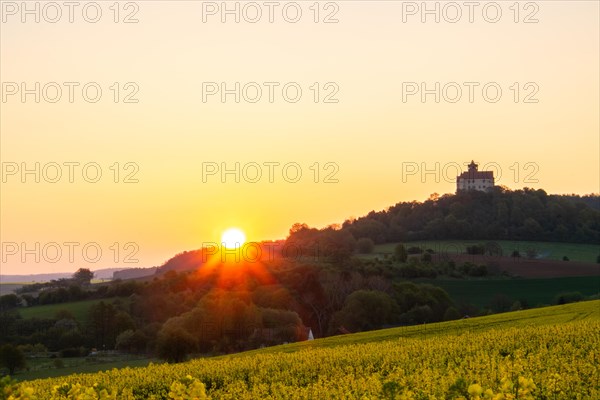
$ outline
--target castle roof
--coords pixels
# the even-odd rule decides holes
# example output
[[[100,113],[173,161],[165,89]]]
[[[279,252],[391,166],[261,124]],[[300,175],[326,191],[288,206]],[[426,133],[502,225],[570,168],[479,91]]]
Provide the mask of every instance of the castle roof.
[[[474,161],[470,161],[472,162],[468,166],[468,171],[464,172],[456,178],[461,179],[467,179],[471,180],[476,179],[488,179],[492,180],[494,179],[493,175],[493,171],[478,171],[478,165]]]
[[[494,179],[493,172],[494,171],[482,171],[470,170],[472,171],[463,172],[460,176],[459,174],[458,179]]]

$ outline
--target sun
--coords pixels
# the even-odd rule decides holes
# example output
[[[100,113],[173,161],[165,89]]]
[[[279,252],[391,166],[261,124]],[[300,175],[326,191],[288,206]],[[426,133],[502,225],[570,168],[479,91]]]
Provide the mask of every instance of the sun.
[[[221,238],[221,242],[224,247],[228,249],[233,249],[241,247],[246,241],[246,237],[243,231],[237,228],[230,228],[223,232]]]

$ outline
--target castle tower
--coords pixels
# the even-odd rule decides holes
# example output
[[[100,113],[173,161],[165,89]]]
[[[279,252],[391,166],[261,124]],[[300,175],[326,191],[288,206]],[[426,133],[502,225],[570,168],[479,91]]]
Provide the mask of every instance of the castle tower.
[[[461,175],[457,176],[457,192],[464,190],[472,190],[487,191],[494,187],[494,180],[493,171],[478,171],[478,165],[472,160],[468,167],[468,171],[462,173]]]

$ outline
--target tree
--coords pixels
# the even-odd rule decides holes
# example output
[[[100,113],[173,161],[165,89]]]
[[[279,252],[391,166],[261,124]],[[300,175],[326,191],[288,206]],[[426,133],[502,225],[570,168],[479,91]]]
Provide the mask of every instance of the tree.
[[[404,323],[425,323],[432,322],[434,318],[433,312],[432,308],[428,305],[420,305],[422,306],[417,306],[413,308],[406,313],[402,314],[400,317],[400,321]]]
[[[21,369],[25,367],[26,363],[24,355],[18,348],[11,344],[6,344],[0,348],[0,364],[7,368],[9,370],[9,374],[13,375],[17,369]]]
[[[91,306],[89,312],[89,332],[92,337],[94,346],[101,349],[112,348],[114,345],[117,333],[115,331],[115,324],[116,320],[115,316],[117,312],[114,306],[103,301]]]
[[[401,262],[406,262],[408,255],[407,251],[404,245],[402,244],[398,244],[395,248],[395,255],[397,259]]]
[[[584,300],[584,296],[579,292],[564,292],[558,294],[555,299],[555,304],[562,305],[560,304],[565,304]]]
[[[116,347],[118,350],[133,353],[139,353],[143,352],[146,348],[148,338],[141,331],[137,330],[136,331],[129,329],[119,334],[116,339]]]
[[[453,320],[460,319],[460,314],[456,308],[454,307],[448,307],[444,314],[444,321],[449,321]]]
[[[374,247],[374,243],[372,239],[368,238],[359,238],[357,242],[357,251],[362,254],[369,254],[373,252]]]
[[[73,274],[72,278],[77,282],[82,285],[89,285],[95,274],[88,269],[86,268],[80,268]]]
[[[13,294],[8,294],[6,295],[0,296],[0,310],[6,310],[10,309],[15,308],[17,307],[19,303],[19,299],[17,295]]]
[[[197,342],[195,338],[181,327],[168,327],[159,333],[157,344],[157,351],[160,358],[162,358],[170,363],[176,363],[184,361],[189,354],[196,350]]]
[[[344,307],[333,316],[331,329],[334,331],[342,327],[354,331],[361,331],[375,329],[379,328],[383,325],[392,322],[397,306],[392,298],[387,294],[382,292],[370,290],[358,290],[351,294],[346,300]]]

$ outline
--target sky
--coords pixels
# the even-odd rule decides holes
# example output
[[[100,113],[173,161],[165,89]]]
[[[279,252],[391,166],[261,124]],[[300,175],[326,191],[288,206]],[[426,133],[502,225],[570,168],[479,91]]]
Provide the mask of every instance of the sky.
[[[471,9],[463,2],[423,2],[371,1],[226,2],[187,1],[77,2],[72,10],[62,2],[18,2],[2,2],[0,33],[0,155],[2,171],[0,198],[1,274],[69,272],[78,268],[145,267],[160,265],[174,254],[220,240],[223,230],[239,226],[250,240],[283,239],[296,221],[320,228],[404,201],[423,201],[433,193],[454,193],[456,176],[472,159],[496,175],[497,183],[516,190],[525,187],[541,188],[550,193],[599,193],[599,100],[599,4],[594,1],[480,2]]]

